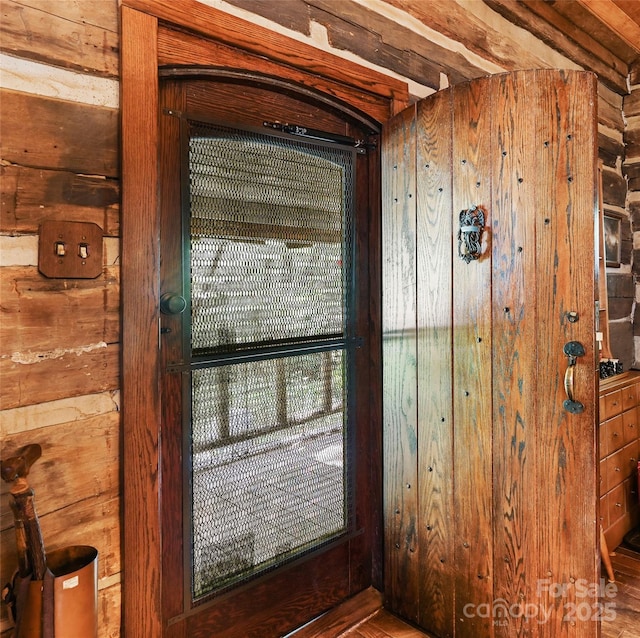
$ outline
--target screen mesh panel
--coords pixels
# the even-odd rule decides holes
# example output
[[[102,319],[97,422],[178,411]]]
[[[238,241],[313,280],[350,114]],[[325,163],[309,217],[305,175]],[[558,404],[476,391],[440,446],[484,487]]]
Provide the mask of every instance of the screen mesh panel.
[[[318,146],[304,147],[294,141],[207,127],[193,131],[189,151],[191,227],[192,348],[197,352],[235,349],[251,344],[342,334],[345,328],[345,282],[350,274],[345,271],[345,251],[350,251],[349,226],[345,226],[345,210],[351,209],[352,152]]]
[[[198,370],[194,371],[193,464],[193,590],[196,598],[234,582],[264,571],[347,530],[348,503],[345,476],[344,413],[342,406],[342,352],[330,352],[332,378],[331,399],[339,398],[340,404],[325,412],[323,353]],[[283,366],[284,393],[274,382],[275,364]],[[278,414],[292,419],[286,427],[278,427]]]
[[[235,585],[310,551],[349,531],[351,519],[348,440],[350,347],[348,340],[351,283],[353,151],[192,122],[189,143],[189,200],[191,323],[190,341],[192,350],[190,470],[191,510],[191,586],[194,600]],[[210,362],[203,356],[216,355]]]

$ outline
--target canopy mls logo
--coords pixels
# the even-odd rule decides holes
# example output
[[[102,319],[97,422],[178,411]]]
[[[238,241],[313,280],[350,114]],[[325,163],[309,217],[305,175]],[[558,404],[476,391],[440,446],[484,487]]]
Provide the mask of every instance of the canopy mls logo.
[[[536,593],[538,599],[546,599],[549,603],[511,603],[503,598],[494,599],[493,603],[467,604],[463,607],[463,613],[466,618],[491,618],[495,626],[506,626],[512,620],[544,624],[549,621],[554,610],[561,608],[563,612],[563,622],[574,623],[578,621],[610,622],[616,618],[615,604],[613,600],[617,595],[618,589],[616,583],[606,583],[603,578],[597,583],[590,583],[585,579],[577,579],[567,583],[559,583],[546,579],[538,579]]]

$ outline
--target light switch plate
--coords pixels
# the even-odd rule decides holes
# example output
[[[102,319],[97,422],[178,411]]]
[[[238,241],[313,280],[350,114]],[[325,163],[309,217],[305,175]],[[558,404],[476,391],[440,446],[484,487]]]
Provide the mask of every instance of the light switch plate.
[[[39,234],[38,269],[45,276],[51,278],[97,278],[103,271],[103,231],[97,224],[86,222],[54,221],[45,221],[40,225]]]

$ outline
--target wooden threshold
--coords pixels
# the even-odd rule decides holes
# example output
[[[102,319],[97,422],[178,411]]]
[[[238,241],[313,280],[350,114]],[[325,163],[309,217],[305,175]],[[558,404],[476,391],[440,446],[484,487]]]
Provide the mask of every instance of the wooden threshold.
[[[374,636],[378,638],[429,638],[429,635],[416,629],[387,611],[383,607],[383,595],[374,588],[370,587],[351,598],[304,626],[288,635],[286,638],[361,638]]]

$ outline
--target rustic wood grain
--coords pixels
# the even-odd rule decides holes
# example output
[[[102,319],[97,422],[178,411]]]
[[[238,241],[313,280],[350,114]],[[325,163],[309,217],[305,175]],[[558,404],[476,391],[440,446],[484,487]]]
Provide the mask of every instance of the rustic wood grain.
[[[551,63],[547,53],[542,49],[523,46],[522,40],[515,36],[512,31],[503,29],[493,20],[485,20],[463,6],[461,2],[417,2],[413,0],[384,0],[388,3],[406,12],[429,27],[446,36],[455,42],[461,42],[468,50],[504,70],[539,68],[548,67]],[[495,68],[490,72],[498,72]]]
[[[0,356],[27,359],[63,354],[76,348],[89,348],[118,342],[120,330],[118,268],[104,268],[104,274],[95,279],[49,279],[42,276],[35,267],[5,267],[0,285],[0,293],[3,305],[3,320],[0,326]],[[101,313],[96,312],[97,307],[101,309]]]
[[[254,14],[265,17],[287,28],[297,31],[306,35],[310,35],[310,24],[311,14],[309,5],[303,0],[281,0],[276,4],[271,0],[231,0],[230,4],[247,10]]]
[[[595,116],[593,103],[588,100],[576,100],[575,96],[593,94],[595,81],[591,76],[540,71],[539,76],[549,75],[549,81],[531,105],[539,114],[532,159],[537,167],[535,198],[532,203],[536,211],[536,257],[539,267],[535,294],[538,313],[537,386],[536,396],[546,398],[538,403],[537,433],[539,454],[536,463],[538,482],[536,507],[538,511],[537,539],[540,564],[538,577],[562,584],[584,578],[588,582],[597,582],[597,505],[595,418],[596,392],[593,315],[595,252],[568,251],[567,246],[594,245],[594,212],[597,208],[597,166],[595,158]],[[597,623],[577,618],[575,628],[563,620],[568,604],[577,602],[575,589],[569,588],[567,598],[560,599],[542,591],[538,603],[553,612],[548,622],[540,627],[541,636],[596,636]],[[561,349],[570,340],[580,341],[587,351],[576,366],[575,396],[586,406],[582,414],[570,414],[561,407],[565,394],[561,380],[567,361]],[[565,312],[576,309],[581,319],[576,323],[568,323]]]
[[[626,79],[628,72],[628,65],[606,50],[599,42],[595,41],[586,33],[564,18],[545,2],[527,2],[523,4],[510,2],[503,0],[482,0],[489,6],[515,24],[533,33],[536,37],[586,69],[597,73],[601,81],[621,95],[627,92]]]
[[[452,325],[452,359],[449,373],[424,365],[428,360],[418,355],[419,377],[415,377],[413,358],[399,359],[385,343],[385,403],[395,406],[385,418],[385,446],[385,474],[396,488],[385,492],[396,508],[385,506],[385,531],[402,539],[397,521],[414,520],[414,503],[404,500],[402,472],[414,465],[412,447],[401,443],[407,417],[413,419],[413,402],[399,408],[398,396],[410,396],[416,382],[433,387],[419,390],[417,426],[420,489],[418,530],[431,523],[430,504],[448,484],[453,486],[454,600],[453,629],[434,625],[440,617],[424,613],[419,624],[437,635],[523,637],[594,636],[598,624],[578,618],[575,626],[563,620],[567,610],[562,601],[538,590],[540,579],[570,584],[578,578],[597,583],[595,428],[595,360],[593,315],[595,252],[567,251],[567,245],[593,244],[596,197],[596,162],[595,77],[588,73],[533,71],[496,76],[456,87],[419,105],[437,123],[439,99],[451,91],[453,113],[450,204],[433,205],[434,216],[449,215],[452,221],[444,255],[429,233],[429,207],[419,205],[416,231],[393,209],[398,203],[383,195],[386,256],[383,301],[397,313],[386,315],[387,321],[413,315],[416,296],[411,251],[416,250],[418,311],[415,324],[421,344],[418,354],[438,346],[447,353],[446,324]],[[430,449],[433,415],[427,407],[452,374],[453,460],[440,487],[434,483],[431,461],[442,462]],[[417,199],[438,198],[424,173],[423,157],[434,145],[435,125],[426,116],[418,119],[419,161],[411,165],[411,139],[406,127],[387,139],[396,160],[404,151],[408,177],[387,176],[390,185],[399,184],[398,193],[406,193],[415,170],[420,176]],[[457,213],[476,204],[488,213],[482,258],[467,265],[455,257]],[[570,415],[563,410],[564,342],[579,339],[588,350],[576,368],[576,390],[584,398],[585,412]],[[411,559],[388,544],[390,575],[403,574],[403,579],[386,579],[386,598],[391,610],[413,620],[397,597],[411,589]],[[434,294],[438,304],[439,279],[451,272],[452,308],[447,321],[447,299],[442,296],[442,316],[428,309]],[[422,579],[433,579],[430,537],[418,537]],[[508,610],[529,604],[551,615],[535,625]],[[436,598],[426,585],[422,585],[420,603],[426,610]],[[566,312],[577,307],[579,323],[568,323]],[[396,336],[411,335],[411,322],[406,321]],[[440,421],[441,441],[447,441],[447,425]],[[411,110],[395,121],[413,123]],[[411,264],[402,277],[399,263]],[[392,390],[400,378],[402,392]]]
[[[455,528],[456,636],[493,636],[493,621],[475,614],[465,614],[465,605],[472,602],[477,604],[493,602],[493,549],[491,539],[493,502],[492,487],[492,369],[491,356],[493,336],[491,310],[491,255],[486,234],[483,245],[484,258],[467,264],[457,257],[453,262],[453,370],[454,456],[453,465]],[[475,205],[490,211],[491,191],[491,158],[498,150],[491,145],[490,130],[492,112],[491,91],[494,85],[487,80],[480,80],[453,88],[452,204],[449,212],[453,218],[454,234],[459,226],[458,213]],[[457,252],[457,243],[454,235],[453,250]]]
[[[183,505],[184,489],[182,413],[183,405],[182,374],[164,372],[161,377],[163,438],[162,461],[162,473],[164,480],[162,491],[162,540],[164,549],[162,559],[163,580],[173,584],[162,589],[162,611],[164,621],[180,615],[184,609],[185,594],[184,589],[185,579]],[[184,123],[180,118],[164,114],[160,118],[159,151],[159,190],[160,220],[162,231],[160,282],[162,293],[173,292],[183,294],[182,252],[183,248],[182,223],[181,180],[175,177],[180,175],[182,158],[180,136]],[[160,315],[161,329],[165,331],[162,337],[161,351],[162,369],[173,363],[183,361],[183,315]],[[159,96],[161,108],[181,112],[186,110],[187,87],[178,82],[167,82],[161,84]]]
[[[452,108],[450,91],[438,93],[418,103],[416,125],[418,129],[416,167],[417,213],[416,230],[417,238],[417,320],[418,340],[417,349],[418,383],[419,514],[418,533],[421,540],[420,566],[419,615],[420,623],[441,636],[453,635],[454,587],[454,509],[451,470],[453,466],[453,425],[451,377],[453,336],[451,328],[452,298],[452,265],[451,238],[454,234],[453,217],[441,214],[451,203]]]
[[[67,2],[62,3],[58,0],[13,0],[18,4],[25,7],[30,7],[60,18],[83,25],[92,25],[114,33],[119,32],[119,18],[117,1],[109,0],[87,0]]]
[[[633,638],[637,632],[640,615],[640,554],[620,547],[615,550],[612,560],[616,582],[616,591],[612,593],[611,597],[604,597],[603,602],[608,605],[609,609],[605,608],[607,612],[607,617],[602,624],[602,638]]]
[[[578,3],[582,5],[602,22],[605,24],[635,52],[640,54],[640,24],[634,22],[626,12],[612,0],[577,0]]]
[[[540,17],[549,25],[553,25],[557,30],[539,27],[535,30],[541,32],[540,37],[544,42],[549,37],[555,39],[555,46],[573,60],[579,61],[586,51],[589,55],[588,60],[592,56],[596,57],[613,70],[624,76],[628,73],[628,65],[626,60],[621,59],[611,50],[603,45],[607,42],[602,42],[593,36],[591,32],[585,31],[563,14],[556,10],[557,5],[543,0],[523,0],[523,4],[536,16]],[[535,18],[531,17],[527,20],[535,24]],[[584,68],[590,69],[589,65],[585,63]]]
[[[494,600],[504,600],[506,606],[518,605],[529,596],[537,572],[536,545],[536,512],[532,502],[536,487],[536,373],[530,359],[535,358],[536,328],[536,308],[533,294],[536,284],[536,262],[532,239],[535,235],[535,215],[524,213],[534,197],[536,170],[529,157],[535,125],[535,113],[527,108],[536,92],[536,84],[525,75],[516,73],[497,78],[493,93],[491,218],[487,221],[491,234],[493,273],[492,323],[493,327],[493,492]],[[496,618],[495,636],[537,636],[537,626],[522,616]]]
[[[99,588],[98,595],[98,614],[99,638],[121,638],[121,593],[122,587],[120,582],[105,588]]]
[[[268,58],[286,66],[302,69],[306,71],[313,70],[314,74],[334,80],[386,98],[391,101],[393,112],[397,112],[406,106],[408,99],[406,84],[381,73],[341,59],[305,43],[299,42],[255,24],[250,23],[192,0],[184,0],[178,5],[168,0],[125,0],[124,4],[134,9],[148,12],[167,22],[185,26],[192,32],[219,40],[243,50],[264,56],[265,50],[261,43],[270,42]]]
[[[124,446],[123,451],[124,481],[123,485],[125,526],[124,535],[123,622],[129,637],[162,636],[161,527],[159,504],[160,477],[160,420],[158,324],[159,292],[159,225],[157,199],[158,170],[157,165],[158,135],[156,122],[158,116],[157,43],[157,19],[122,6],[121,99],[122,121],[122,314],[123,327],[122,346],[125,353],[122,366]]]
[[[3,160],[33,168],[60,169],[86,174],[114,177],[119,176],[118,143],[118,110],[74,103],[7,90],[0,90],[0,151]]]
[[[613,130],[620,133],[624,132],[625,127],[625,123],[623,115],[623,101],[620,96],[608,90],[601,84],[599,84],[598,99],[598,121]]]
[[[118,76],[118,53],[119,49],[117,29],[117,0],[85,0],[77,2],[5,0],[2,6],[2,20],[0,24],[0,50],[22,57],[100,76],[113,77]]]
[[[10,358],[0,359],[0,376],[2,380],[2,392],[0,396],[0,409],[7,409],[51,401],[65,397],[74,397],[102,392],[120,388],[120,348],[118,344],[105,344],[90,349],[60,353],[53,353],[49,356],[26,362],[15,361]]]
[[[630,71],[633,67],[633,63],[638,54],[631,47],[603,21],[599,19],[580,2],[566,2],[563,0],[551,0],[550,3],[557,12],[563,15],[572,22],[578,24],[582,30],[591,35],[592,38],[603,44],[617,57],[621,59],[630,65]]]
[[[98,496],[114,498],[119,492],[119,470],[118,466],[119,444],[119,413],[113,412],[99,416],[15,434],[3,438],[3,456],[9,451],[18,449],[34,441],[42,446],[43,455],[29,475],[31,485],[36,493],[37,512],[42,516]],[[8,506],[9,486],[3,481],[1,492],[2,496],[2,507],[0,521],[0,530],[8,530],[13,524],[13,517]],[[90,470],[76,462],[79,457],[93,459]]]
[[[625,146],[621,141],[612,139],[613,138],[600,133],[598,135],[598,148],[599,158],[603,160],[604,165],[613,168],[617,168],[618,164],[618,159],[625,157]]]
[[[309,99],[302,105],[299,97],[280,93],[278,86],[269,91],[260,83],[247,83],[242,85],[242,92],[239,96],[237,81],[232,82],[205,80],[182,80],[186,83],[187,96],[184,107],[192,118],[211,119],[213,103],[215,108],[216,119],[227,123],[254,127],[258,129],[263,128],[265,113],[269,113],[268,121],[285,122],[291,120],[294,114],[298,125],[302,119],[313,124],[316,129],[345,136],[347,124],[351,118],[340,117],[333,109],[327,110],[322,103],[315,103]],[[389,113],[388,104],[378,104],[378,115],[386,119]],[[266,224],[260,229],[268,234],[270,225]],[[239,111],[237,104],[241,99],[244,107]],[[369,119],[370,127],[377,127],[377,123]],[[354,136],[360,138],[364,135],[361,130]],[[337,239],[334,234],[333,241]]]
[[[384,213],[382,231],[383,261],[383,442],[385,466],[383,488],[385,527],[384,554],[386,559],[385,598],[391,608],[405,617],[417,621],[419,608],[418,483],[417,460],[418,445],[417,398],[416,269],[416,193],[415,174],[416,148],[415,109],[411,107],[391,121],[383,131],[382,144],[382,196]]]
[[[90,222],[95,223],[101,227],[105,236],[119,236],[119,184],[117,180],[63,171],[37,169],[16,165],[2,165],[0,169],[0,232],[11,234],[37,233],[40,222],[48,220],[58,220]]]
[[[605,167],[602,172],[603,200],[603,204],[618,207],[624,209],[626,204],[627,190],[627,183],[623,176],[617,171],[611,170]]]
[[[379,589],[383,586],[382,513],[382,422],[381,299],[380,162],[379,138],[371,135],[370,140],[375,146],[363,154],[356,154],[355,240],[355,272],[360,273],[355,291],[355,306],[358,310],[354,323],[354,331],[363,338],[363,347],[355,349],[353,353],[357,387],[355,394],[355,413],[357,417],[355,431],[355,489],[356,501],[354,526],[363,532],[350,543],[350,594],[362,591],[372,585]],[[367,136],[365,130],[348,124],[347,131],[355,137]],[[370,498],[373,493],[379,498]]]
[[[625,136],[626,158],[634,158],[632,159],[640,158],[640,127],[636,126],[636,127],[627,129]]]
[[[231,3],[284,26],[308,35],[310,20],[327,30],[327,39],[332,47],[353,52],[362,59],[371,61],[377,65],[396,72],[401,76],[414,79],[421,84],[435,89],[439,88],[441,66],[437,63],[438,53],[441,59],[444,55],[442,47],[431,47],[439,51],[432,57],[416,51],[430,47],[429,43],[414,32],[403,28],[397,23],[354,3],[308,2],[304,0],[286,0],[282,2],[256,2],[252,0],[235,0]],[[462,57],[463,64],[470,65]],[[452,69],[458,76],[460,71]]]
[[[237,599],[234,605],[209,605],[201,607],[196,614],[185,619],[187,638],[236,638],[240,636],[251,638],[262,638],[267,627],[273,635],[282,635],[293,630],[310,618],[314,618],[331,609],[349,596],[349,546],[341,544],[313,560],[294,565],[284,570],[275,571],[270,578],[261,580],[251,589],[250,596],[243,596],[241,591],[232,592],[229,597]]]
[[[264,57],[242,51],[226,44],[179,32],[161,26],[158,37],[159,55],[159,64],[167,66],[189,66],[210,65],[217,68],[227,67],[237,75],[237,69],[250,69],[254,75],[264,74],[268,77],[276,78],[284,83],[290,81],[296,84],[303,83],[312,90],[338,99],[381,123],[388,119],[390,111],[389,99],[363,91],[359,88],[302,70],[285,66],[278,62],[269,60]],[[239,114],[231,112],[231,121],[237,118]]]
[[[365,638],[369,636],[372,638],[379,636],[382,638],[422,638],[426,636],[423,632],[403,622],[399,619],[385,610],[381,610],[357,629]],[[347,632],[346,636],[351,635]]]
[[[640,116],[640,88],[636,88],[624,97],[623,104],[623,109],[625,117],[629,117]]]
[[[302,628],[295,633],[295,638],[323,638],[334,635],[338,637],[355,625],[360,624],[363,620],[372,616],[382,608],[383,595],[373,588],[368,588],[342,603],[307,626]]]
[[[342,0],[338,6],[330,0],[305,0],[310,6],[310,18],[327,28],[329,41],[335,48],[351,51],[360,57],[436,90],[440,88],[440,73],[445,73],[452,84],[483,75],[486,71],[469,60],[461,53],[435,43],[422,35],[352,0]]]

